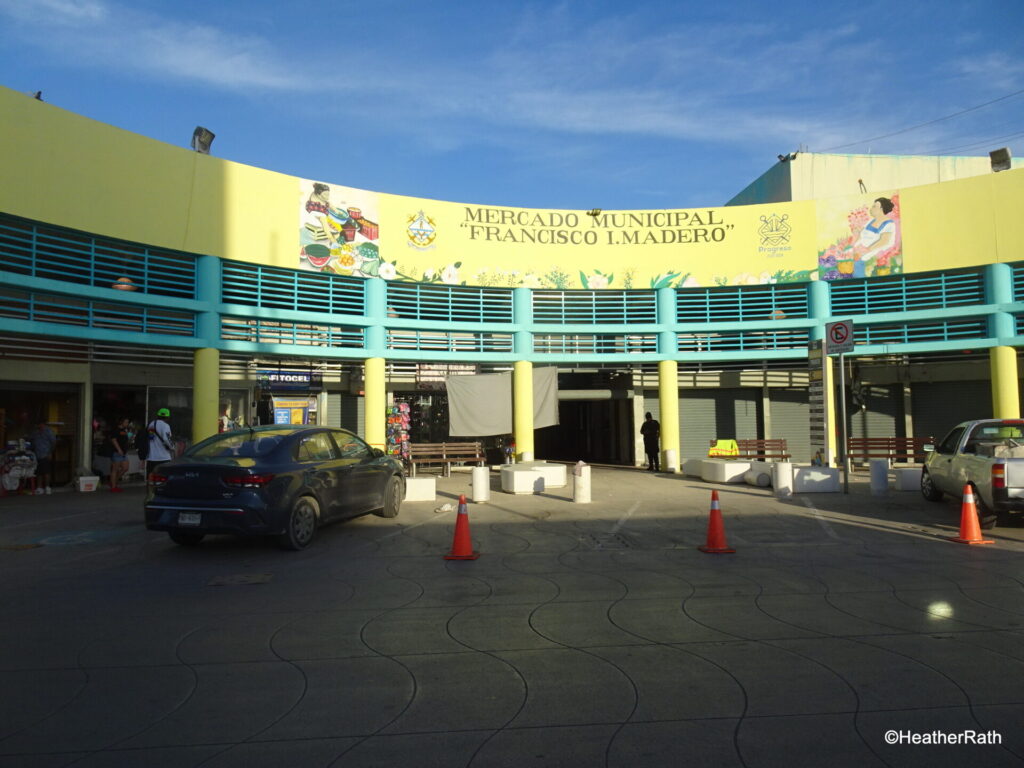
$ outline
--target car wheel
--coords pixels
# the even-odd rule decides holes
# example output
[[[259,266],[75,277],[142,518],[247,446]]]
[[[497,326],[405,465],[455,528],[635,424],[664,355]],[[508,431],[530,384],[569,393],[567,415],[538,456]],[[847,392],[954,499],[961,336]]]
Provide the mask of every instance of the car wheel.
[[[319,507],[315,499],[309,496],[302,496],[296,500],[289,515],[285,531],[279,538],[279,543],[283,548],[295,551],[303,549],[312,541],[316,528],[319,511]]]
[[[385,488],[383,506],[374,513],[380,517],[389,518],[393,518],[398,515],[402,499],[401,488],[401,480],[399,476],[393,475],[389,479]]]
[[[935,487],[929,474],[926,470],[922,470],[920,485],[922,494],[925,499],[932,502],[936,502],[941,501],[944,494]]]
[[[990,509],[982,498],[976,486],[971,486],[975,502],[980,528],[985,530],[994,528],[996,524],[996,514]]]
[[[169,531],[169,538],[175,543],[182,546],[194,546],[199,544],[204,537],[202,533],[175,531]]]

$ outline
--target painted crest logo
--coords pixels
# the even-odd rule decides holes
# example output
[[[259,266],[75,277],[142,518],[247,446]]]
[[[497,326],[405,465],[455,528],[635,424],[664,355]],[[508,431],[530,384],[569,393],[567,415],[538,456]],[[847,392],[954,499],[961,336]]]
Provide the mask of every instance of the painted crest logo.
[[[435,221],[421,210],[417,213],[407,217],[407,230],[408,244],[420,250],[428,250],[432,248],[437,234]]]
[[[789,243],[791,232],[791,227],[788,221],[788,214],[780,216],[774,213],[769,216],[760,216],[761,225],[758,229],[758,233],[761,237],[761,242],[762,246],[781,246]]]

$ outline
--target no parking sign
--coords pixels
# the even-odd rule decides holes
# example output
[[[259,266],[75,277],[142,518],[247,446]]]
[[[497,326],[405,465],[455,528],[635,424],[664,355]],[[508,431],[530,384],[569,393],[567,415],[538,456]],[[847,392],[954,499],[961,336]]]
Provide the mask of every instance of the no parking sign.
[[[831,354],[852,352],[854,348],[854,330],[852,321],[848,320],[846,321],[839,321],[827,324],[825,337],[826,341],[826,353]]]

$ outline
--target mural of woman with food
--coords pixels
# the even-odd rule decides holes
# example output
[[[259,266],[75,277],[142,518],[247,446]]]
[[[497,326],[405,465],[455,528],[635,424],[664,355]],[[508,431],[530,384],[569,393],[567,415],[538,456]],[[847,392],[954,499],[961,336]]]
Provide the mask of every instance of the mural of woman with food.
[[[899,194],[894,194],[890,197],[879,197],[870,204],[851,211],[847,218],[850,234],[837,240],[819,253],[819,271],[822,279],[831,280],[879,276],[902,272],[902,261],[899,207]]]
[[[381,270],[378,242],[379,226],[364,215],[363,208],[370,202],[376,209],[375,200],[360,201],[356,203],[344,201],[332,202],[332,191],[330,185],[313,181],[304,207],[303,220],[300,230],[300,263],[303,268],[331,273],[366,277],[377,276]],[[359,191],[340,188],[343,193],[348,191],[347,197],[353,197]],[[388,277],[387,269],[381,277]]]

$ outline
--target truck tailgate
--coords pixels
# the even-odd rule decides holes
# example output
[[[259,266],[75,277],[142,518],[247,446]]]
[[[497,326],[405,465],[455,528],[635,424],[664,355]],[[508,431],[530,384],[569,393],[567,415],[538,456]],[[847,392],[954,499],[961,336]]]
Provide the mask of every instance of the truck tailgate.
[[[1005,473],[1006,485],[1009,498],[1024,498],[1024,459],[1014,458],[1006,458],[1004,459],[994,459],[992,463],[1003,463],[1005,466]]]

